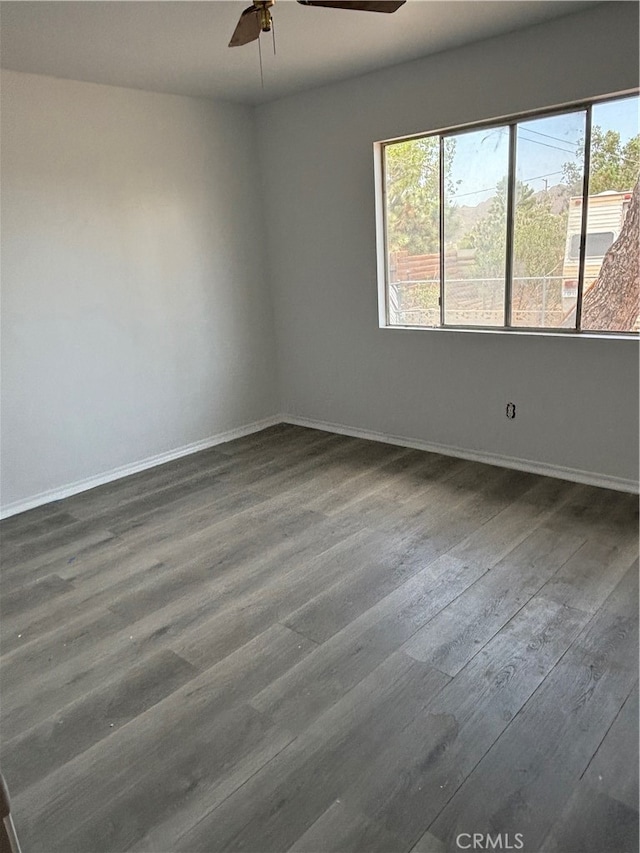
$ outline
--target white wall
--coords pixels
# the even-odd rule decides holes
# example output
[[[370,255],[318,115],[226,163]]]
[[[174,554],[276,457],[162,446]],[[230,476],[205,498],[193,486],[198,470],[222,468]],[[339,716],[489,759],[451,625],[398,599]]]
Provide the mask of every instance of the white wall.
[[[264,273],[264,245],[258,197],[254,116],[250,108],[9,72],[2,72],[2,498],[5,509],[37,496],[275,414],[278,409],[275,390],[273,322]]]
[[[636,341],[513,336],[483,333],[378,329],[372,144],[377,140],[489,118],[628,89],[638,84],[638,24],[636,3],[606,3],[587,12],[262,106],[258,111],[276,321],[282,410],[293,415],[487,454],[497,454],[556,468],[571,469],[625,485],[638,480],[638,349]],[[505,403],[517,402],[516,421],[505,419]]]

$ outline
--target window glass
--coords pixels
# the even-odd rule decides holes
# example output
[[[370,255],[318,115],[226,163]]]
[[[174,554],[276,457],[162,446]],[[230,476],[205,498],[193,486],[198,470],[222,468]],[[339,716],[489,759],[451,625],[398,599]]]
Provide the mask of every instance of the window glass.
[[[589,187],[587,210],[587,232],[613,232],[614,240],[610,245],[602,244],[599,251],[590,251],[588,239],[584,278],[581,329],[596,331],[638,331],[639,252],[640,238],[639,217],[640,133],[637,96],[594,105],[592,112]]]
[[[447,138],[444,154],[444,236],[445,250],[444,291],[445,323],[450,325],[499,326],[504,325],[508,164],[509,156],[509,132],[506,126],[459,134]]]
[[[614,232],[608,231],[606,232],[592,232],[587,234],[586,241],[586,257],[588,258],[604,256],[614,241]],[[580,234],[575,234],[571,236],[571,244],[568,257],[573,260],[579,259],[580,239]]]
[[[440,216],[439,189],[439,136],[400,142],[386,146],[384,167],[386,200],[388,310],[391,324],[431,326],[440,324],[439,220]]]
[[[578,270],[576,260],[566,256],[567,245],[572,249],[575,232],[580,240],[583,181],[586,111],[579,111],[521,122],[517,124],[514,217],[511,325],[535,328],[576,327],[575,313],[578,288]],[[571,187],[565,178],[569,170],[571,174]]]
[[[560,332],[638,332],[640,307],[640,145],[639,96],[635,94],[576,108],[506,121],[498,126],[475,127],[387,143],[383,147],[382,205],[384,220],[384,280],[379,283],[387,326],[437,327],[441,326],[554,330]],[[585,197],[585,164],[589,164],[588,191]]]

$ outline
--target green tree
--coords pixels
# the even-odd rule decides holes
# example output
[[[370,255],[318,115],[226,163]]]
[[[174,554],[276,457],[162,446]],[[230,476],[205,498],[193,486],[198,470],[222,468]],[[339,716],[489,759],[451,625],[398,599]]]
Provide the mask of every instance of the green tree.
[[[387,204],[387,239],[389,252],[406,251],[412,255],[437,253],[439,249],[439,137],[425,137],[389,145],[385,148],[385,168]],[[456,140],[445,140],[447,156],[453,155]]]
[[[593,195],[606,191],[621,191],[630,190],[634,187],[640,173],[640,133],[622,145],[619,132],[610,130],[604,131],[598,125],[592,129],[590,160],[589,194]],[[563,164],[564,180],[573,195],[580,195],[582,191],[582,170],[574,161]]]
[[[557,274],[562,264],[564,253],[564,239],[566,231],[566,215],[553,212],[549,196],[545,194],[536,199],[533,189],[528,185],[517,182],[516,187],[515,225],[514,234],[514,277],[544,277]]]
[[[470,277],[496,277],[505,266],[507,188],[507,178],[500,180],[496,186],[496,193],[487,212],[460,241],[460,248],[475,250],[474,266],[467,271]]]
[[[536,198],[534,191],[528,184],[516,180],[515,191],[514,242],[514,276],[519,277],[542,277],[556,273],[563,259],[566,218],[552,211],[550,198],[544,196]],[[503,178],[496,186],[496,194],[487,213],[461,241],[461,248],[474,248],[476,252],[473,275],[492,277],[498,275],[504,270],[506,255],[506,227],[507,179]]]

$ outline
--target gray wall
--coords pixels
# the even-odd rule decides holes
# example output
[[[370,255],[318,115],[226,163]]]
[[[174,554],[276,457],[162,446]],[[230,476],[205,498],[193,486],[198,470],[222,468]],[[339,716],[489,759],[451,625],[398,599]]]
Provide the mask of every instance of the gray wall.
[[[254,115],[247,107],[7,72],[2,73],[2,498],[3,507],[276,414],[272,308],[264,277],[264,247],[257,182]]]
[[[638,28],[636,3],[606,3],[588,12],[282,100],[258,109],[270,251],[270,269],[275,308],[282,410],[291,415],[488,454],[497,454],[549,466],[574,469],[610,478],[638,481],[638,348],[635,340],[561,339],[545,336],[507,336],[490,333],[378,329],[372,145],[374,141],[544,107],[626,89],[638,85]],[[508,422],[503,411],[508,400],[517,402],[517,420]]]

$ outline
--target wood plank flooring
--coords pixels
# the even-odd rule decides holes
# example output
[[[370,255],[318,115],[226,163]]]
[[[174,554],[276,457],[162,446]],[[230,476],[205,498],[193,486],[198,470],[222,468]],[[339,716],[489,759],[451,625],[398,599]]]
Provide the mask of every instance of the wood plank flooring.
[[[14,820],[25,853],[171,853],[181,851],[277,853],[438,853],[468,849],[475,832],[486,849],[522,849],[527,853],[634,853],[638,845],[638,497],[284,424],[2,521],[1,720],[0,763],[11,792]]]

